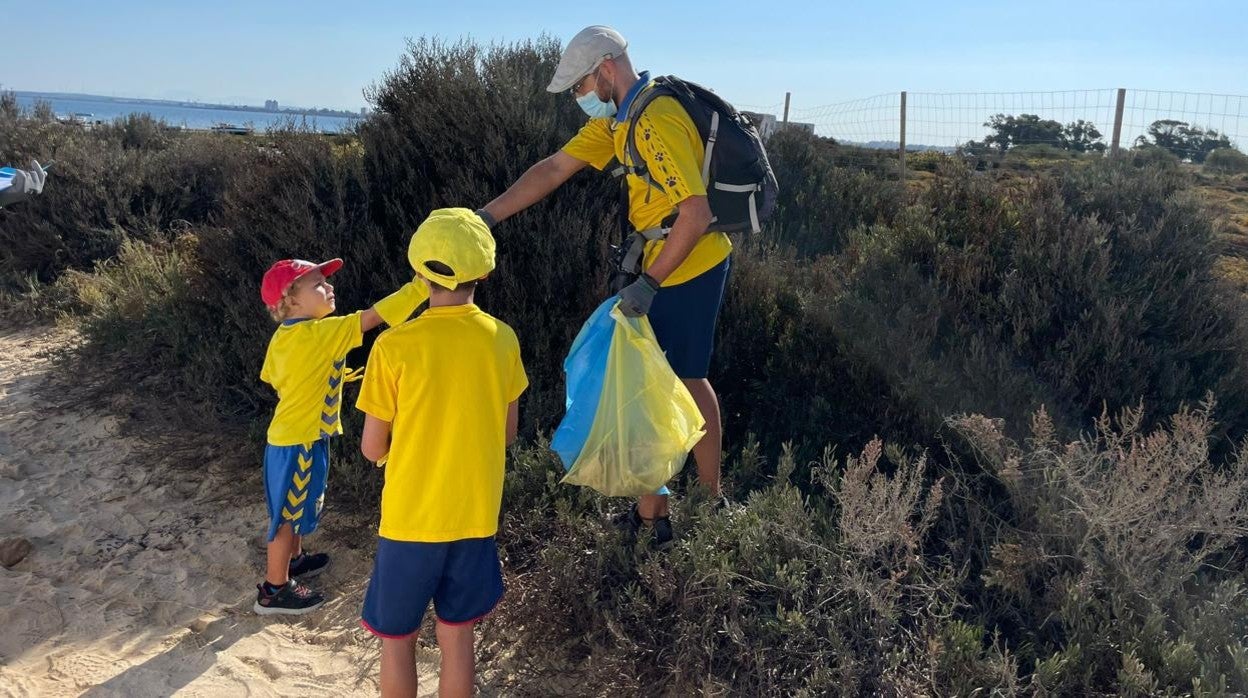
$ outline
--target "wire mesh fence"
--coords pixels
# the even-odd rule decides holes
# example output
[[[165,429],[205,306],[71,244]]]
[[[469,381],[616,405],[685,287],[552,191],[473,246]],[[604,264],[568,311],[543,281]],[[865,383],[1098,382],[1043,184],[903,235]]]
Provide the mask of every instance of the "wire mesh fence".
[[[1105,88],[1067,91],[958,93],[898,92],[813,107],[797,107],[788,101],[764,106],[740,106],[754,117],[765,137],[783,128],[795,128],[835,140],[863,161],[878,162],[878,157],[865,151],[891,151],[898,161],[903,149],[907,153],[933,151],[1002,159],[1010,153],[1058,157],[1119,152],[1123,150],[1153,147],[1166,150],[1187,163],[1202,164],[1218,150],[1212,162],[1234,161],[1248,167],[1243,153],[1248,146],[1248,96],[1135,89]]]
[[[1203,162],[1209,153],[1218,148],[1233,148],[1243,152],[1248,146],[1248,96],[1142,90],[1125,90],[1122,147],[1138,146],[1150,142],[1182,154],[1190,161]]]

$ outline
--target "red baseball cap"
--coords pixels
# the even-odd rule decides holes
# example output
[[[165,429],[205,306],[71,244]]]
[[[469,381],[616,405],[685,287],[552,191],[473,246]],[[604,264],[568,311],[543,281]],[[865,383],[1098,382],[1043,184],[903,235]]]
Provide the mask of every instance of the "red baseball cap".
[[[301,277],[313,271],[318,270],[327,278],[339,270],[343,265],[343,259],[335,258],[319,264],[304,260],[296,259],[287,259],[279,261],[272,265],[264,275],[262,280],[261,291],[262,301],[270,308],[277,306],[290,286]]]

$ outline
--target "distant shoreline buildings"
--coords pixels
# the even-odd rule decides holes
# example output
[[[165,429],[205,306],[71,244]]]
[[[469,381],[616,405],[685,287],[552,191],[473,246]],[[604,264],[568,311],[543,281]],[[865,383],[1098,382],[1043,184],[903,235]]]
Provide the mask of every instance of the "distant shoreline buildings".
[[[748,117],[758,130],[761,138],[765,140],[770,138],[773,134],[782,129],[789,128],[800,130],[811,134],[815,134],[815,124],[802,122],[790,122],[786,123],[777,120],[776,115],[747,111],[740,112]]]
[[[50,101],[60,99],[109,103],[140,104],[158,106],[248,112],[269,112],[295,115],[324,116],[358,119],[362,115],[354,110],[348,110],[321,108],[312,108],[280,107],[278,100],[266,100],[263,106],[253,105],[219,104],[188,101],[120,97],[116,97],[79,93],[38,92],[30,91],[12,91],[16,96],[38,100]]]

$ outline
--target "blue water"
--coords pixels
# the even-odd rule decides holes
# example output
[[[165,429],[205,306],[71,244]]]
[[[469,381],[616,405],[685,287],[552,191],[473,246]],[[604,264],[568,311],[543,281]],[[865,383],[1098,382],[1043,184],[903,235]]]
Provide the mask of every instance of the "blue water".
[[[359,120],[330,116],[308,116],[260,111],[224,110],[120,101],[67,98],[29,93],[16,94],[18,105],[25,109],[32,109],[37,101],[48,102],[58,117],[66,117],[76,114],[92,114],[86,121],[109,121],[132,114],[148,114],[173,126],[200,129],[208,128],[224,123],[239,126],[250,126],[259,131],[275,126],[284,126],[292,123],[322,132],[338,132],[348,128]]]

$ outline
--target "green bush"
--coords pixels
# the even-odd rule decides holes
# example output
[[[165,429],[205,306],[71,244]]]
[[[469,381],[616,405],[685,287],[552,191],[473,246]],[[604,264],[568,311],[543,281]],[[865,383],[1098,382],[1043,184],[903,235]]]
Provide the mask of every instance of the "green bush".
[[[1203,165],[1205,172],[1217,174],[1237,174],[1248,173],[1248,155],[1233,148],[1218,148],[1209,153]]]
[[[953,156],[936,150],[927,150],[919,152],[907,152],[906,165],[908,169],[916,171],[935,172],[944,166],[953,161]]]
[[[173,144],[175,132],[162,121],[155,119],[148,114],[131,114],[95,128],[102,131],[106,139],[118,141],[123,149],[162,150]]]
[[[124,238],[115,258],[99,261],[91,273],[68,270],[58,281],[78,310],[76,315],[85,339],[99,351],[124,354],[133,367],[145,366],[143,373],[160,373],[172,370],[197,371],[194,361],[204,355],[194,341],[196,327],[206,314],[196,300],[193,288],[202,273],[194,235],[185,235],[171,243],[150,243]]]
[[[1043,411],[1035,415],[1025,447],[1004,436],[998,423],[975,415],[951,420],[952,430],[967,442],[978,461],[1005,486],[1015,517],[997,530],[984,580],[1007,598],[1015,624],[1024,629],[1018,660],[1025,666],[1035,663],[1030,688],[1060,694],[1120,693],[1142,695],[1219,694],[1248,691],[1248,650],[1242,640],[1248,628],[1248,591],[1241,576],[1219,571],[1248,531],[1248,460],[1241,452],[1220,472],[1209,462],[1212,404],[1183,409],[1153,431],[1147,431],[1142,408],[1126,409],[1114,420],[1103,414],[1092,432],[1067,445],[1058,441],[1052,421]]]
[[[606,522],[607,499],[558,485],[553,457],[542,449],[515,452],[507,477],[501,542],[508,564],[511,600],[486,627],[486,645],[505,657],[501,670],[515,687],[548,686],[559,676],[578,675],[581,693],[916,695],[1030,694],[1053,695],[1219,695],[1248,689],[1248,592],[1240,575],[1220,569],[1248,528],[1248,461],[1240,456],[1218,474],[1209,459],[1211,408],[1183,409],[1155,431],[1145,432],[1140,409],[1099,420],[1093,433],[1064,444],[1044,411],[1033,416],[1030,438],[1021,446],[1005,435],[1000,421],[967,415],[948,421],[953,437],[1006,494],[1010,520],[982,510],[973,520],[991,557],[980,579],[971,579],[967,552],[938,539],[938,520],[961,508],[951,503],[975,490],[967,476],[935,481],[927,463],[872,440],[860,455],[839,461],[828,453],[815,461],[811,481],[800,489],[790,481],[800,467],[789,451],[765,469],[755,447],[738,453],[732,472],[774,470],[774,480],[728,511],[718,512],[697,496],[678,502],[683,536],[669,554],[652,554],[642,541],[632,546]]]
[[[600,499],[556,486],[548,459],[520,459],[508,475],[504,548],[515,573],[510,594],[515,600],[502,610],[497,630],[518,656],[519,683],[532,682],[561,663],[540,661],[553,652],[594,675],[590,684],[603,693],[662,691],[675,694],[909,694],[922,685],[943,692],[1006,684],[1014,670],[1001,652],[983,648],[983,629],[946,626],[945,616],[954,609],[954,570],[917,554],[941,506],[942,486],[929,484],[923,459],[904,462],[889,476],[880,471],[882,445],[876,440],[859,457],[821,462],[814,496],[805,494],[786,480],[796,467],[791,453],[778,459],[776,482],[753,493],[745,506],[723,513],[712,512],[709,502],[687,502],[688,534],[669,555],[657,555],[627,544],[602,520]],[[932,647],[946,648],[952,656],[941,661]]]
[[[1022,144],[1010,148],[1006,154],[1006,161],[1047,160],[1069,160],[1077,157],[1076,153],[1050,144]]]
[[[1248,431],[1244,307],[1215,276],[1212,227],[1170,155],[1138,148],[1130,162],[1090,162],[1025,179],[972,172],[950,161],[912,195],[888,179],[893,161],[787,131],[769,142],[782,199],[763,235],[738,240],[711,373],[725,414],[728,487],[741,505],[720,516],[693,495],[675,499],[681,543],[665,558],[625,544],[602,520],[612,503],[558,484],[558,466],[543,441],[563,412],[561,362],[583,319],[606,294],[607,245],[615,240],[616,184],[604,175],[581,174],[548,200],[498,227],[498,271],[480,288],[480,305],[516,327],[533,384],[522,405],[525,444],[511,453],[502,536],[513,593],[491,640],[518,660],[517,677],[574,669],[591,674],[600,691],[943,694],[1231,691],[1244,687],[1243,588],[1208,566],[1241,564],[1226,548],[1239,510],[1199,493],[1209,483],[1230,497],[1248,478],[1230,447]],[[66,167],[33,204],[0,213],[0,266],[9,299],[21,289],[53,297],[82,323],[88,359],[106,353],[136,385],[207,407],[259,442],[274,397],[256,378],[272,325],[257,297],[259,276],[278,257],[346,258],[335,284],[341,309],[361,309],[411,277],[404,255],[409,234],[431,208],[480,205],[566,140],[585,119],[568,98],[542,91],[559,52],[553,41],[492,48],[421,41],[370,91],[377,110],[356,134],[337,138],[283,130],[250,140],[172,133],[142,118],[91,131],[69,128],[0,99],[0,147],[20,158],[52,152]],[[355,453],[359,415],[347,411],[348,436],[335,459],[336,507],[372,512],[378,480]],[[1099,415],[1135,406],[1143,396],[1159,414],[1179,413],[1168,426],[1142,416],[1083,441],[1076,435]],[[1052,426],[1027,442],[1021,428],[1042,404]],[[1155,529],[1170,557],[1153,557],[1137,532]],[[1098,506],[1140,514],[1128,522],[1088,514]],[[1006,473],[1011,459],[1031,464],[1021,488]],[[1183,412],[1211,392],[1219,396],[1217,411]],[[974,413],[1004,420],[947,421],[947,415]],[[1153,510],[1122,500],[1133,486]]]
[[[1248,427],[1248,389],[1242,369],[1247,348],[1241,304],[1214,273],[1217,247],[1209,217],[1180,189],[1184,179],[1167,171],[1101,162],[1054,177],[1040,177],[1016,190],[964,172],[943,177],[931,184],[922,201],[893,227],[864,230],[851,248],[856,262],[846,270],[845,302],[833,305],[840,336],[862,357],[872,357],[894,392],[922,405],[928,419],[981,408],[1014,424],[1042,403],[1048,406],[1060,425],[1079,425],[1099,413],[1105,403],[1117,410],[1145,396],[1160,410],[1171,411],[1213,390],[1223,397],[1221,419],[1237,435]]]
[[[764,237],[767,243],[789,247],[802,257],[814,257],[839,251],[844,245],[851,231],[861,226],[891,221],[903,205],[904,189],[900,183],[889,181],[866,170],[838,165],[843,147],[792,128],[778,133],[767,142],[768,155],[776,173],[781,195],[772,218],[767,225]]]
[[[34,158],[56,161],[42,195],[0,212],[0,286],[12,288],[31,276],[43,283],[53,282],[64,269],[90,270],[96,261],[114,257],[124,239],[170,240],[168,231],[178,226],[220,223],[225,197],[239,174],[257,165],[261,151],[248,140],[201,133],[172,134],[148,117],[132,116],[105,127],[88,130],[76,125],[58,123],[48,114],[25,114],[13,107],[0,110],[0,153],[20,164]]]
[[[1149,144],[1140,144],[1130,150],[1130,161],[1137,167],[1158,167],[1169,170],[1177,170],[1181,162],[1180,158],[1170,151],[1161,147]]]

